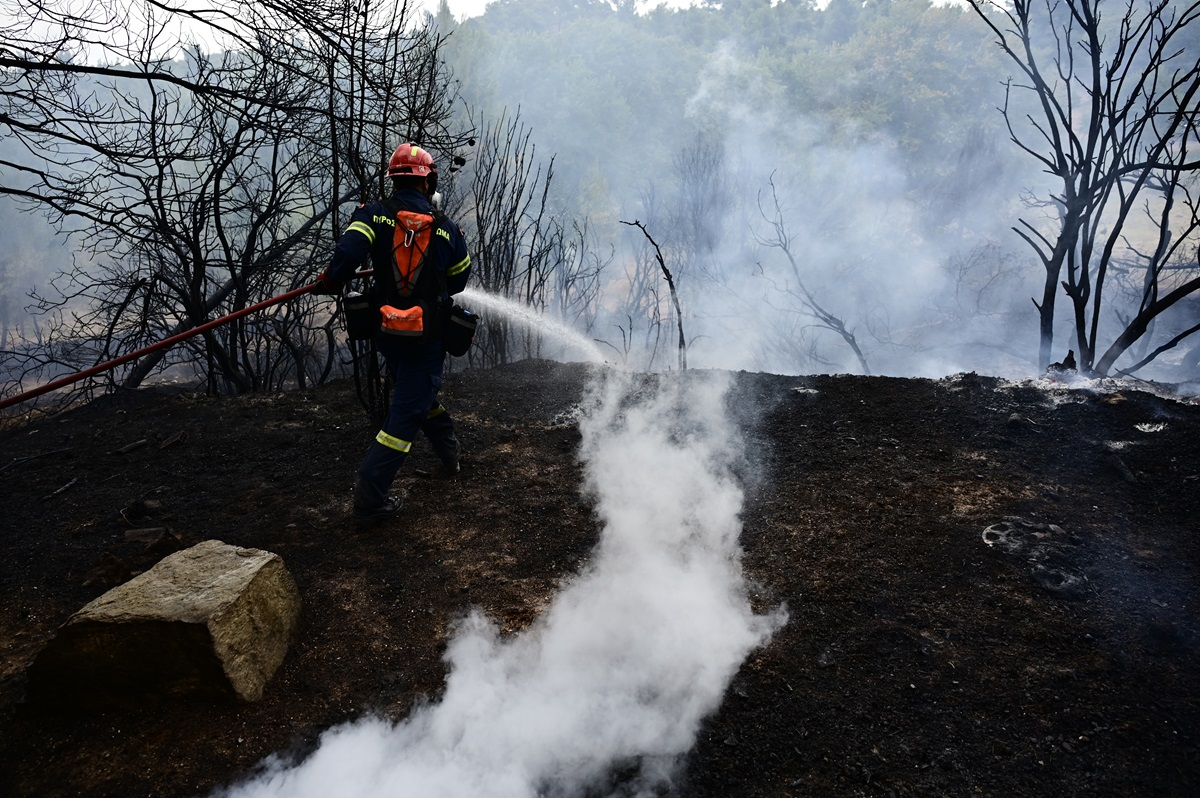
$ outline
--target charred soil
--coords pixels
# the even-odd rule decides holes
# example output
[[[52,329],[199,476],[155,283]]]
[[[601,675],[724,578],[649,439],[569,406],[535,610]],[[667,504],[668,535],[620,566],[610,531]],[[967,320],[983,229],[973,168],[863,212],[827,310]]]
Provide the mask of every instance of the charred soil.
[[[788,377],[741,373],[730,400],[741,425],[729,442],[746,450],[743,563],[753,604],[761,612],[787,605],[789,622],[742,666],[684,762],[672,794],[683,796],[1192,796],[1200,793],[1200,406],[1124,387],[1102,391],[1010,384],[972,374],[936,380],[840,376]],[[402,518],[368,529],[347,522],[352,474],[375,428],[347,382],[290,393],[233,398],[144,390],[0,431],[0,561],[0,794],[16,796],[193,796],[239,780],[270,754],[304,755],[327,728],[371,713],[398,719],[444,690],[444,647],[457,619],[477,606],[509,633],[526,628],[587,559],[601,532],[581,482],[575,416],[589,372],[585,366],[529,361],[502,368],[449,374],[443,399],[455,416],[466,452],[459,477],[440,480],[420,443],[399,480],[408,498]],[[26,669],[59,626],[89,601],[176,549],[208,539],[279,553],[299,585],[305,603],[292,648],[257,703],[169,702],[101,711],[45,708],[25,699]]]

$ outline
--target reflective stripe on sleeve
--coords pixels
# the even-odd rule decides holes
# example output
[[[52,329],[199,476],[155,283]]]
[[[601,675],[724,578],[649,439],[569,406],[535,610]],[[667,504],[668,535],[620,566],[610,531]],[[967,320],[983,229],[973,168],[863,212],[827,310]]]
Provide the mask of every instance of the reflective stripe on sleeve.
[[[432,419],[446,412],[446,408],[440,403],[427,414],[427,419]]]
[[[469,255],[458,263],[450,267],[447,271],[447,276],[454,276],[459,274],[466,270],[470,265],[470,258]]]
[[[347,228],[347,232],[354,231],[358,232],[365,236],[371,245],[374,245],[376,238],[375,232],[369,225],[361,221],[353,221]]]
[[[412,443],[393,436],[382,430],[376,435],[376,441],[381,444],[398,452],[407,453],[410,451]]]

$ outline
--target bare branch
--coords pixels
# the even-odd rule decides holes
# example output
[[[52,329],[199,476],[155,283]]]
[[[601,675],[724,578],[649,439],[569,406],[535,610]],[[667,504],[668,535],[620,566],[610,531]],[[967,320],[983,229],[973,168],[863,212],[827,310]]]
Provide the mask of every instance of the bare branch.
[[[678,330],[678,354],[680,371],[687,370],[686,354],[687,344],[684,331],[682,310],[672,275],[665,263],[661,249],[649,232],[644,224],[637,220],[631,222],[620,220],[621,224],[636,227],[641,230],[644,236],[654,248],[657,261],[667,283],[674,307],[676,315]]]

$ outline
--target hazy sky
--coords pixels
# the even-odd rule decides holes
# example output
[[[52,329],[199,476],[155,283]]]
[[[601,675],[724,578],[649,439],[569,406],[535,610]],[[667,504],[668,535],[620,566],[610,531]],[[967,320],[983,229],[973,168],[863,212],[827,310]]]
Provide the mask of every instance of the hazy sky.
[[[482,14],[487,4],[494,0],[449,0],[450,9],[455,18],[460,20]],[[694,0],[639,0],[639,7],[645,8],[665,5],[672,8],[685,7],[693,4]],[[432,12],[436,12],[440,0],[420,0]],[[934,0],[935,5],[961,4],[966,0]],[[830,0],[817,0],[817,6],[823,8]]]
[[[480,15],[484,12],[485,6],[495,0],[449,0],[450,9],[455,18],[460,20]],[[661,5],[665,5],[673,8],[690,6],[694,0],[662,0],[658,3],[654,0],[639,0],[639,7],[655,7]],[[421,0],[422,4],[432,12],[436,12],[440,0]],[[823,5],[829,0],[822,0],[817,5]]]

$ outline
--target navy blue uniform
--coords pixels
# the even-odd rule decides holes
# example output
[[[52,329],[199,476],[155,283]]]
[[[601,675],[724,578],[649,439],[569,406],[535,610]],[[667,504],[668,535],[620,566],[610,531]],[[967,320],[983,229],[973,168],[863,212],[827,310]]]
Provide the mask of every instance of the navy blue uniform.
[[[394,383],[389,415],[360,466],[355,491],[355,509],[365,510],[381,507],[387,500],[387,491],[406,458],[418,429],[426,435],[435,453],[447,464],[457,461],[458,446],[452,420],[436,397],[442,384],[446,350],[441,339],[417,344],[380,337],[376,344],[391,370]],[[335,285],[345,284],[361,264],[370,259],[382,294],[386,296],[391,292],[379,281],[391,278],[396,210],[432,214],[430,200],[415,188],[395,191],[388,203],[374,202],[357,207],[344,234],[338,239],[327,275]],[[456,224],[442,216],[431,234],[423,269],[434,268],[444,277],[447,298],[464,290],[471,268],[464,236]]]

